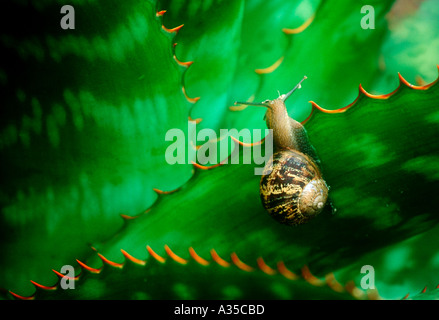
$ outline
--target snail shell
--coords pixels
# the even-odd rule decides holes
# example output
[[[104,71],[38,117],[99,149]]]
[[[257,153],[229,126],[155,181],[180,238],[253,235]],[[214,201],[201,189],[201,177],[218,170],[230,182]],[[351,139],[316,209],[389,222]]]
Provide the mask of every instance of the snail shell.
[[[320,213],[324,209],[328,196],[328,188],[322,177],[319,169],[311,158],[302,153],[295,150],[282,150],[274,154],[266,166],[260,182],[260,196],[264,207],[271,216],[281,223],[291,225],[298,225],[306,222]],[[272,169],[270,173],[266,174],[269,168]]]

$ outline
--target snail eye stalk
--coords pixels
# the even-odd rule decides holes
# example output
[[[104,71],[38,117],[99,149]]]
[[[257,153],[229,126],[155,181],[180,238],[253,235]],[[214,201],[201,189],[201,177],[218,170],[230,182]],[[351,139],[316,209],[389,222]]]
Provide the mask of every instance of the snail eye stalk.
[[[246,105],[253,106],[264,107],[270,109],[271,109],[271,106],[269,104],[269,100],[267,100],[265,101],[260,103],[246,102],[239,102],[237,101],[233,104],[238,105]]]
[[[238,105],[245,105],[254,106],[265,107],[271,109],[270,102],[270,100],[266,100],[264,101],[259,103],[249,102],[241,102],[237,101],[233,104]],[[280,99],[284,102],[289,98],[294,91],[301,88],[301,83],[308,77],[304,76],[302,79],[292,90],[285,94],[281,95],[280,94],[278,99]]]
[[[300,82],[290,91],[287,93],[280,96],[281,99],[285,102],[291,95],[294,91],[301,88],[301,83],[306,79],[308,78],[305,75]]]

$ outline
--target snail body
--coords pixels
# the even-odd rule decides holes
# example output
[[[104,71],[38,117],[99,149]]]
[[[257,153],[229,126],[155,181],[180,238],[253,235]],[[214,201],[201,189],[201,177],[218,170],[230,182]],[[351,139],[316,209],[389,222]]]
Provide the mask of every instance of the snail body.
[[[272,129],[274,150],[272,156],[265,166],[260,182],[260,196],[263,206],[272,217],[281,223],[289,225],[297,225],[305,223],[322,212],[327,202],[329,189],[321,174],[320,161],[313,146],[310,144],[306,130],[301,123],[289,117],[284,101],[298,88],[305,77],[294,89],[274,100],[267,100],[259,104],[252,104],[268,107],[265,116],[268,129]]]

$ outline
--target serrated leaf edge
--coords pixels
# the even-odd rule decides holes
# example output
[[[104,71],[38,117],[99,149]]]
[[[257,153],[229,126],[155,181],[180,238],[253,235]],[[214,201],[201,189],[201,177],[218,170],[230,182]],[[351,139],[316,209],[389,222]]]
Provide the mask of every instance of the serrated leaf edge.
[[[189,264],[190,261],[194,261],[199,265],[205,267],[211,266],[213,262],[220,267],[227,268],[234,266],[244,272],[261,272],[269,276],[281,275],[286,279],[292,281],[303,280],[315,287],[320,287],[327,286],[335,292],[341,293],[346,292],[358,300],[373,299],[378,299],[379,297],[376,290],[372,293],[364,291],[355,286],[354,282],[350,281],[344,286],[337,281],[333,273],[329,273],[322,279],[315,277],[311,272],[307,264],[302,267],[300,276],[290,271],[285,265],[283,261],[278,261],[275,269],[267,265],[262,257],[257,257],[255,266],[241,260],[235,251],[230,254],[230,262],[221,258],[215,250],[211,249],[210,253],[212,261],[203,258],[197,254],[193,247],[188,247],[189,257],[184,258],[176,254],[167,244],[163,246],[168,257],[163,257],[158,254],[147,244],[146,248],[151,258],[163,265],[169,260],[183,266]],[[123,249],[121,249],[124,258],[124,262],[115,262],[108,259],[97,251],[96,253],[103,263],[101,267],[97,268],[92,267],[81,261],[76,259],[81,269],[80,273],[72,279],[79,280],[85,272],[96,274],[104,273],[106,266],[122,270],[128,261],[140,266],[147,266],[148,260],[139,259],[131,255]],[[31,280],[31,282],[38,290],[52,291],[58,289],[61,278],[66,277],[58,271],[51,269],[60,278],[55,284],[47,286],[35,282]],[[22,296],[9,290],[9,292],[13,298],[21,300],[36,300],[38,293],[37,289],[31,296]]]

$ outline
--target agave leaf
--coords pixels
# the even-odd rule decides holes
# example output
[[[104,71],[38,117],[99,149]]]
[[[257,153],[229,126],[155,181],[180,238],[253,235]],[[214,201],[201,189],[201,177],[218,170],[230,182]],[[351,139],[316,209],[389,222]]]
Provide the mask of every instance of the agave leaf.
[[[127,258],[119,252],[121,248],[137,257],[151,261],[168,259],[171,263],[184,264],[198,262],[199,267],[211,256],[207,261],[219,263],[212,253],[212,247],[225,263],[237,266],[220,283],[228,283],[226,279],[238,281],[245,297],[253,297],[252,292],[263,298],[278,298],[266,284],[266,275],[262,270],[273,270],[284,275],[276,265],[283,263],[296,274],[302,274],[306,263],[315,274],[322,276],[329,272],[350,265],[358,266],[358,258],[363,263],[372,263],[379,271],[378,259],[370,254],[402,240],[430,229],[430,241],[436,241],[437,233],[432,229],[438,222],[431,202],[439,181],[419,159],[435,156],[439,150],[430,141],[437,135],[437,127],[430,114],[439,99],[438,82],[428,88],[408,88],[401,77],[401,87],[388,96],[368,97],[362,89],[354,103],[336,113],[316,110],[308,124],[310,134],[324,129],[337,122],[337,128],[349,128],[355,124],[356,131],[350,131],[351,136],[365,137],[361,128],[372,127],[379,139],[367,139],[370,158],[381,154],[383,150],[398,156],[371,161],[365,154],[358,158],[362,139],[344,139],[346,132],[333,131],[331,135],[313,135],[314,145],[322,144],[319,149],[328,182],[331,186],[331,196],[338,213],[332,216],[328,211],[308,224],[297,228],[283,227],[273,220],[260,208],[257,191],[257,178],[253,173],[253,166],[226,164],[217,168],[198,172],[180,191],[160,197],[148,213],[129,221],[114,239],[96,246],[102,256],[93,255],[86,263],[93,268],[101,268],[103,259],[108,264],[124,263]],[[202,269],[193,272],[199,276],[189,282],[198,284],[195,289],[180,280],[169,281],[173,289],[164,291],[160,297],[197,298],[204,282]],[[140,277],[131,278],[132,274],[119,277],[132,284],[121,289],[116,283],[112,288],[92,281],[84,281],[85,299],[95,294],[95,288],[105,286],[106,290],[93,297],[101,297],[125,290],[136,293]],[[399,144],[388,136],[401,135],[409,119],[424,127],[424,132],[416,131],[416,135],[407,135]],[[327,161],[325,156],[334,155],[329,145],[338,145],[349,164],[339,161]],[[221,299],[224,290],[214,290],[200,295]],[[389,128],[378,130],[389,117],[389,112],[397,115]],[[400,171],[415,176],[407,181],[398,181]],[[290,292],[293,296],[299,292],[301,297],[307,297],[300,287],[293,287]],[[399,154],[400,143],[412,150],[411,154]],[[354,194],[344,185],[353,183],[359,194]],[[333,296],[323,290],[316,290],[312,295]],[[156,298],[148,291],[142,293],[138,298]],[[392,277],[392,272],[383,271],[379,278]],[[240,185],[238,198],[230,185]],[[338,170],[346,173],[337,175],[337,180],[331,181],[331,177]],[[383,190],[388,191],[386,200],[375,199],[383,194]],[[189,248],[196,248],[197,256],[205,257],[195,259]],[[399,185],[401,190],[389,190],[388,185]],[[248,274],[254,271],[260,273],[249,281]],[[156,273],[178,274],[178,270],[162,271]],[[361,191],[372,184],[375,190]],[[215,276],[221,277],[222,271],[214,271]],[[350,285],[345,284],[341,289],[344,293]],[[411,298],[429,298],[428,294],[420,297],[415,295]],[[382,144],[387,141],[393,141],[384,148]],[[206,189],[207,182],[214,186]],[[401,294],[390,298],[403,298]],[[426,188],[420,188],[415,180]],[[412,195],[408,200],[404,193]],[[375,211],[370,210],[373,201]],[[433,190],[431,195],[424,190]],[[168,212],[165,217],[159,212]],[[391,171],[390,166],[399,167]],[[259,263],[262,256],[264,264]],[[356,274],[352,269],[350,275]]]
[[[255,100],[260,101],[276,98],[277,90],[281,93],[288,92],[305,74],[309,79],[308,83],[304,83],[301,90],[296,94],[294,106],[289,109],[290,114],[297,119],[304,120],[310,112],[309,100],[312,99],[325,106],[341,106],[349,103],[357,96],[357,87],[360,82],[368,89],[380,74],[378,67],[381,46],[388,26],[384,16],[391,6],[392,2],[372,1],[357,1],[348,5],[346,1],[323,1],[316,9],[314,14],[309,16],[309,21],[301,28],[291,31],[285,26],[285,36],[290,41],[283,55],[282,63],[272,71],[261,75],[260,85],[255,93]],[[243,115],[229,115],[228,121],[238,128],[253,127],[258,127],[264,111],[260,111],[255,118],[255,113],[245,110]],[[372,5],[375,9],[375,30],[363,29],[360,24],[362,18],[361,9],[365,5]],[[238,94],[237,100],[242,100]]]
[[[225,128],[221,120],[228,114],[228,106],[239,97],[246,99],[255,93],[260,85],[260,76],[255,70],[269,67],[283,56],[290,40],[282,31],[283,28],[288,28],[300,25],[312,15],[318,1],[293,1],[287,2],[245,1],[211,1],[197,2],[187,1],[163,1],[159,2],[159,8],[166,9],[164,20],[165,25],[185,25],[175,38],[177,43],[176,54],[180,60],[194,62],[185,75],[185,85],[188,95],[192,97],[201,97],[191,112],[192,118],[203,118],[200,128]]]
[[[184,25],[175,38],[177,58],[182,61],[195,61],[185,73],[184,82],[187,95],[191,98],[199,99],[191,112],[192,118],[203,118],[203,127],[216,128],[225,110],[223,106],[229,98],[227,94],[233,75],[230,71],[234,69],[237,61],[240,44],[240,35],[241,23],[244,6],[244,1],[235,1],[231,2],[221,1],[208,1],[204,2],[188,1],[172,1],[171,3],[165,2],[159,2],[159,8],[167,10],[163,20],[164,25]]]
[[[318,276],[349,265],[363,255],[423,232],[435,226],[438,220],[434,207],[434,193],[438,186],[437,176],[432,173],[439,148],[435,141],[439,129],[430,116],[435,112],[439,94],[437,82],[428,88],[409,88],[402,79],[400,88],[387,96],[371,97],[360,91],[358,98],[349,106],[336,112],[316,111],[307,125],[311,138],[321,157],[327,182],[331,187],[331,198],[338,212],[332,216],[329,210],[308,224],[297,228],[282,226],[269,217],[260,205],[258,185],[259,177],[254,175],[254,166],[242,164],[228,164],[209,170],[201,170],[186,184],[173,194],[163,195],[149,212],[127,222],[126,226],[110,241],[95,245],[97,250],[113,261],[121,262],[120,248],[142,259],[148,256],[145,246],[150,245],[160,256],[165,254],[164,245],[169,245],[176,253],[184,258],[189,247],[193,247],[202,256],[207,256],[212,248],[221,256],[229,256],[233,251],[248,265],[255,267],[257,259],[261,256],[271,267],[281,260],[295,273],[306,264]],[[405,134],[408,130],[414,134]]]
[[[192,174],[191,166],[169,166],[163,156],[168,144],[163,137],[169,128],[187,128],[187,120],[190,104],[182,93],[183,68],[173,60],[172,35],[163,30],[152,2],[126,1],[76,3],[77,28],[72,33],[59,28],[35,28],[25,35],[18,35],[11,30],[1,38],[8,64],[3,66],[1,151],[2,165],[1,200],[2,268],[0,285],[15,290],[31,279],[35,281],[55,280],[50,269],[68,263],[74,256],[83,254],[88,250],[87,243],[106,238],[122,226],[121,214],[135,215],[142,212],[155,201],[157,196],[152,188],[171,189],[186,181]],[[12,4],[2,12],[25,19],[59,22],[59,2],[45,2],[38,5]],[[27,290],[33,292],[33,286],[26,285]]]
[[[374,34],[359,30],[359,6],[351,11],[344,1],[334,1],[336,10],[330,10],[328,2],[322,3],[313,22],[300,34],[282,38],[277,27],[295,28],[297,19],[260,19],[262,2],[205,2],[200,9],[177,10],[174,4],[126,1],[115,4],[84,4],[78,7],[88,18],[79,37],[64,38],[65,34],[51,34],[42,41],[51,49],[47,51],[33,39],[21,43],[21,59],[39,63],[58,77],[57,62],[67,62],[70,68],[55,88],[60,94],[49,97],[43,95],[48,89],[44,86],[31,88],[32,81],[13,78],[11,87],[29,114],[17,116],[21,132],[6,122],[2,143],[8,146],[16,144],[18,138],[24,146],[35,137],[25,128],[39,128],[29,120],[39,116],[47,122],[47,135],[38,141],[43,148],[30,149],[22,162],[14,162],[25,147],[5,151],[12,168],[29,168],[29,159],[42,152],[50,154],[56,169],[45,167],[45,156],[36,159],[34,167],[44,172],[39,176],[29,173],[4,185],[6,206],[11,206],[11,197],[21,206],[2,216],[2,230],[17,235],[3,243],[6,273],[2,273],[8,287],[24,295],[31,294],[35,287],[21,285],[31,278],[39,283],[54,283],[54,274],[48,270],[87,256],[84,242],[91,242],[101,253],[115,261],[122,262],[121,248],[143,259],[148,257],[147,243],[164,256],[166,243],[185,259],[190,246],[206,258],[214,247],[224,258],[235,252],[251,267],[256,269],[259,256],[271,267],[284,260],[290,269],[298,272],[307,263],[319,276],[348,265],[374,251],[430,229],[438,222],[432,213],[430,194],[421,192],[421,186],[432,192],[437,188],[436,168],[437,146],[434,142],[437,135],[437,84],[427,90],[408,90],[404,86],[386,99],[372,100],[361,94],[355,105],[343,114],[314,114],[307,127],[323,161],[334,202],[338,210],[336,217],[326,213],[310,225],[296,230],[277,225],[260,208],[257,189],[258,181],[251,165],[227,165],[208,171],[198,170],[189,182],[184,184],[193,169],[189,166],[168,167],[162,158],[167,144],[163,138],[168,128],[185,128],[191,97],[202,97],[193,107],[192,116],[203,116],[204,127],[263,127],[261,112],[249,109],[239,113],[230,113],[227,109],[241,89],[244,98],[256,92],[256,99],[270,97],[274,89],[290,88],[291,73],[301,73],[304,59],[312,58],[312,77],[318,82],[296,98],[295,115],[306,117],[311,107],[300,100],[311,98],[324,107],[335,109],[353,100],[358,82],[372,88],[377,70],[377,57],[384,34],[384,14],[391,4],[372,3],[377,8],[379,29]],[[85,282],[80,297],[107,297],[113,295],[107,289],[110,277]],[[279,17],[285,8],[296,8],[302,23],[315,8],[283,3],[271,4],[268,17]],[[272,37],[278,45],[258,56],[247,45],[253,43],[258,31],[264,39]],[[227,276],[243,283],[245,294],[250,291],[249,279],[260,289],[268,283],[262,275],[250,279],[245,274],[231,271]],[[344,77],[340,75],[340,66],[333,61],[340,53],[333,47],[334,42],[354,58],[343,65],[345,69],[358,70]],[[134,120],[127,114],[141,107],[140,99],[155,102],[147,122],[143,123],[143,112]],[[264,68],[279,60],[272,60],[281,51],[284,57],[278,68],[271,73],[254,76],[255,65],[271,60],[269,64],[255,67]],[[110,241],[101,241],[120,226],[119,212],[134,216],[155,202],[148,212],[134,219],[125,219],[125,225]],[[183,83],[188,99],[181,94],[182,72],[172,60],[174,41],[177,61],[194,61],[184,75]],[[183,185],[175,194],[161,194],[156,202],[152,187],[169,190]],[[180,23],[186,24],[174,40],[161,29],[177,27]],[[81,190],[81,216],[72,215],[79,210],[70,204],[78,198],[76,189]],[[101,259],[93,252],[86,263],[98,269]],[[154,17],[154,5],[157,10],[167,9],[169,20]],[[39,186],[37,195],[17,192],[30,185]],[[346,44],[354,41],[357,49],[367,47],[362,58]],[[46,16],[53,5],[42,1],[38,6]],[[258,18],[262,22],[252,28],[244,29],[243,24]],[[57,153],[50,149],[58,145],[75,150]],[[326,94],[331,85],[339,85],[340,94]],[[222,43],[224,51],[211,53],[214,43]],[[15,46],[13,38],[3,37],[3,46]],[[206,34],[196,25],[212,21]],[[36,212],[43,223],[38,225],[28,212]],[[400,171],[417,181],[413,184],[398,175]],[[141,289],[138,298],[157,297],[161,293],[146,295]],[[80,105],[86,106],[82,121],[77,112]],[[126,290],[130,290],[141,277],[137,274]],[[340,161],[340,153],[333,150],[342,150],[349,162]],[[264,297],[273,297],[272,291],[257,291]],[[63,103],[71,107],[71,113],[61,111]],[[9,80],[13,73],[8,71],[0,78]],[[84,153],[76,167],[78,149]],[[199,14],[213,12],[215,7],[218,17]],[[147,155],[139,155],[140,145],[147,150]],[[182,295],[195,291],[183,286]],[[65,122],[65,132],[54,130]],[[322,50],[324,59],[309,44]],[[198,292],[203,283],[194,281]],[[116,283],[127,278],[114,276]],[[405,198],[402,194],[414,194],[413,198]],[[406,135],[407,125],[414,134]],[[136,29],[127,32],[126,24]],[[369,185],[379,185],[370,192]],[[222,297],[216,291],[211,297]],[[11,97],[8,105],[16,105]],[[306,296],[301,288],[295,291]],[[47,185],[54,190],[46,193]],[[60,208],[66,213],[60,218]],[[149,39],[146,46],[141,39]]]
[[[125,259],[123,263],[115,263],[100,255],[103,262],[100,268],[93,268],[82,262],[74,279],[62,280],[65,285],[75,284],[69,290],[58,281],[49,286],[34,282],[37,291],[31,296],[22,296],[12,293],[14,297],[21,299],[78,299],[82,300],[93,299],[205,299],[310,299],[360,299],[377,298],[376,293],[372,291],[366,293],[351,285],[344,287],[330,273],[323,279],[315,278],[308,270],[304,269],[303,275],[296,275],[280,264],[278,271],[267,266],[261,260],[262,269],[250,269],[244,264],[239,265],[227,264],[223,261],[202,258],[193,250],[192,257],[186,260],[176,256],[172,253],[166,258],[158,256],[152,257],[146,261],[137,259],[124,251]],[[61,278],[63,274],[57,273]],[[215,282],[211,281],[214,276]]]

